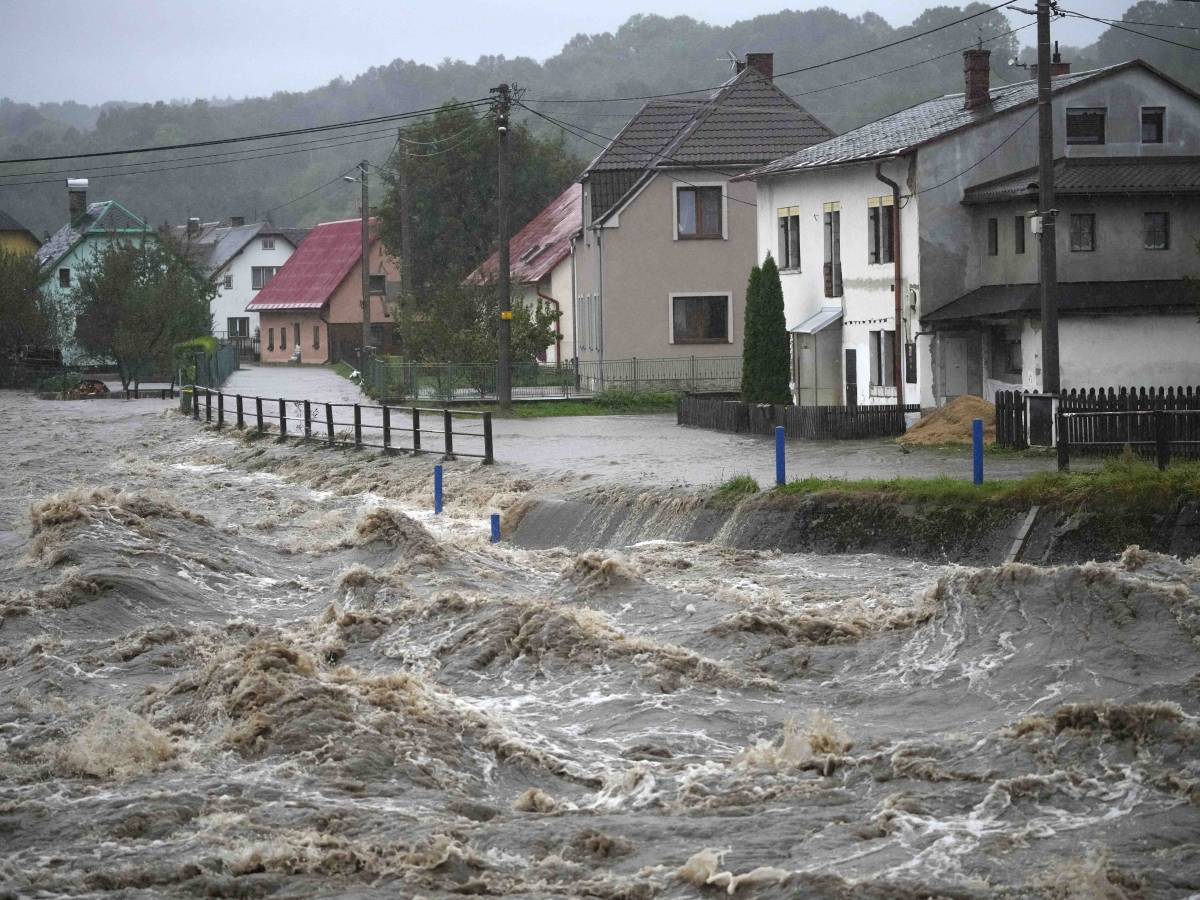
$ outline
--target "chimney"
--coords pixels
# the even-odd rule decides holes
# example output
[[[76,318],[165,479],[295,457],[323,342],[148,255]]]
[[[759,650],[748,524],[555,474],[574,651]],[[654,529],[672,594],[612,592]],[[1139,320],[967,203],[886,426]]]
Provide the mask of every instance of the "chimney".
[[[990,103],[990,51],[980,47],[963,51],[965,90],[964,110],[971,110]]]
[[[189,217],[187,221],[186,234],[190,237],[197,235],[200,231],[201,221],[199,217]]]
[[[87,209],[87,194],[89,183],[87,178],[66,179],[69,204],[69,213],[70,221],[73,222],[85,213]]]
[[[1070,74],[1071,66],[1070,62],[1063,62],[1059,49],[1058,41],[1055,41],[1051,65],[1051,78]],[[1038,66],[1036,63],[1030,66],[1031,75],[1035,81],[1037,77]]]
[[[739,71],[745,68],[755,69],[766,81],[773,81],[773,53],[747,53],[745,63],[739,67]]]
[[[231,227],[241,227],[245,225],[245,216],[231,216],[230,221]]]

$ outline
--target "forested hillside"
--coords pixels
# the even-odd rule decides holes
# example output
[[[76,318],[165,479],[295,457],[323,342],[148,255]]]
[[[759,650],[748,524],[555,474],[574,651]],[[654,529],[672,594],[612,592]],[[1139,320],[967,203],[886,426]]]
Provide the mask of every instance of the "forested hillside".
[[[308,91],[234,101],[139,105],[115,102],[97,108],[70,103],[34,106],[0,100],[0,158],[58,155],[154,144],[168,144],[289,129],[431,107],[451,99],[477,99],[502,80],[520,84],[530,105],[603,136],[615,133],[638,103],[536,103],[540,100],[624,97],[688,90],[720,83],[729,75],[728,53],[774,51],[776,73],[785,73],[878,46],[988,8],[976,3],[932,8],[911,23],[894,29],[879,15],[848,16],[827,8],[780,12],[717,28],[685,17],[634,16],[614,33],[577,36],[542,63],[526,58],[483,57],[474,63],[448,61],[436,67],[398,60]],[[396,141],[390,128],[376,126],[318,144],[296,147],[297,138],[273,141],[274,150],[238,145],[258,157],[213,166],[219,148],[145,156],[0,166],[0,206],[38,233],[61,225],[67,205],[62,180],[69,174],[90,175],[94,198],[115,198],[156,224],[197,216],[206,219],[270,214],[279,224],[305,224],[354,213],[357,189],[334,182],[283,208],[276,207],[324,184],[364,157],[381,164]],[[1024,80],[1026,71],[1007,64],[1019,44],[1008,18],[992,12],[888,50],[779,78],[778,83],[833,128],[840,131],[937,94],[961,90],[961,50],[982,38],[992,50],[995,82]],[[1190,84],[1200,85],[1200,54],[1110,28],[1094,46],[1066,51],[1079,65],[1106,65],[1139,55]],[[1143,1],[1130,8],[1126,20],[1200,26],[1200,4]],[[1141,25],[1137,28],[1187,43],[1195,39],[1189,32]],[[595,145],[571,136],[567,147],[583,160],[596,154]],[[544,120],[528,118],[530,127],[543,135],[556,129]],[[1015,26],[1027,25],[1031,18],[1014,14]],[[114,167],[134,162],[138,175]],[[153,172],[143,170],[185,165],[189,167]]]

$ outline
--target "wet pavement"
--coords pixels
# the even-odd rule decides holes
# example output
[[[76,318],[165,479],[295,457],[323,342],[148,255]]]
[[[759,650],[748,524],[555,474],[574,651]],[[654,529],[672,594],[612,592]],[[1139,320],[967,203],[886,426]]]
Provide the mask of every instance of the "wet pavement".
[[[735,476],[749,474],[764,486],[774,481],[773,440],[759,436],[726,434],[676,426],[673,414],[653,415],[564,416],[539,419],[494,419],[495,454],[498,462],[517,465],[543,475],[569,476],[609,483],[693,487],[717,484]],[[787,479],[830,477],[851,479],[942,476],[970,479],[971,463],[968,450],[905,449],[887,440],[788,442]],[[328,368],[254,367],[237,370],[224,386],[225,393],[323,402],[373,404],[355,385]],[[1053,457],[989,456],[986,461],[987,479],[1014,479],[1055,468]],[[397,429],[407,425],[407,418],[392,417]]]

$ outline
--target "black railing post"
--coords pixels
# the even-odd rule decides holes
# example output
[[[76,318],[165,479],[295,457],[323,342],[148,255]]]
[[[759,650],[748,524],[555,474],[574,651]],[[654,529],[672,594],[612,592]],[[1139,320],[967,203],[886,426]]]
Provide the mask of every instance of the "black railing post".
[[[483,461],[486,465],[494,463],[492,418],[492,414],[486,411],[483,415],[484,445],[484,457]]]
[[[1161,408],[1155,408],[1154,413],[1156,456],[1157,464],[1160,471],[1164,471],[1168,469],[1170,462],[1170,444],[1169,421],[1166,411]]]
[[[391,439],[390,408],[385,405],[382,408],[382,421],[383,447],[385,453],[391,453],[391,446],[390,448]]]
[[[311,438],[312,431],[311,404],[310,400],[303,400],[303,423],[304,439],[307,440]]]
[[[243,402],[242,395],[235,395],[236,415],[236,428],[240,430],[245,428]]]
[[[444,458],[448,460],[454,458],[453,453],[453,421],[451,412],[448,408],[443,410],[444,444]]]
[[[357,450],[362,447],[361,409],[360,404],[354,404],[354,444]]]
[[[264,433],[264,425],[263,416],[262,401],[260,397],[255,397],[256,415],[256,421],[257,433],[261,435]]]
[[[207,390],[205,392],[205,421],[211,423],[212,419],[212,398],[211,391]]]
[[[1069,441],[1066,416],[1060,412],[1056,414],[1056,427],[1057,467],[1060,472],[1069,472]]]
[[[282,398],[278,398],[278,405],[279,431],[279,436],[278,440],[282,442],[286,440],[287,434],[286,401]]]
[[[223,393],[217,393],[217,428],[219,429],[223,427],[225,423],[224,406],[224,397]]]
[[[335,435],[333,415],[333,407],[331,403],[326,403],[325,408],[328,442],[330,447],[335,447]]]
[[[196,384],[192,384],[192,408],[193,418],[197,420],[199,419],[199,396],[198,392],[199,388]]]
[[[421,451],[420,409],[413,407],[411,411],[413,438],[413,450],[414,454],[422,452]]]

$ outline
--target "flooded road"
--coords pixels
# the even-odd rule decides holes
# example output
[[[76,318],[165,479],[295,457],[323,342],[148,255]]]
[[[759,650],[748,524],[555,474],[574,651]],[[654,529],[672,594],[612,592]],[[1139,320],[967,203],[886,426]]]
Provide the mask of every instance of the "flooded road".
[[[0,890],[14,896],[447,897],[475,894],[515,897],[1187,897],[1200,889],[1200,732],[1197,727],[1200,568],[1131,549],[1120,560],[1046,569],[1018,565],[981,570],[873,556],[794,555],[655,541],[578,553],[487,544],[486,516],[536,492],[572,491],[580,482],[514,465],[447,464],[447,514],[428,513],[432,461],[240,439],[202,429],[157,401],[57,403],[0,393],[0,434],[8,470],[0,504]]]

